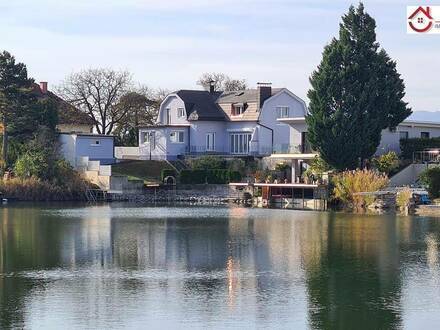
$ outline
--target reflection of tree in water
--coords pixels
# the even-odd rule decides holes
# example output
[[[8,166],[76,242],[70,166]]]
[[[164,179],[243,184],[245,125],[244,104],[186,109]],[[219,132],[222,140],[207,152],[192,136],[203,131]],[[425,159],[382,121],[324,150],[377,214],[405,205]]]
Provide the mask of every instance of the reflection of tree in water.
[[[309,323],[314,328],[360,329],[365,328],[372,329],[389,329],[401,327],[402,320],[401,313],[401,281],[399,271],[399,249],[394,217],[388,218],[371,216],[357,219],[349,216],[330,214],[328,228],[327,248],[323,248],[320,261],[307,268],[307,283],[309,299]]]
[[[208,300],[212,294],[218,292],[219,288],[224,286],[225,282],[220,272],[224,271],[228,258],[227,242],[228,240],[228,227],[227,222],[222,219],[211,219],[207,220],[199,220],[193,219],[189,220],[181,219],[176,220],[168,219],[167,224],[166,255],[167,267],[175,267],[175,271],[195,274],[184,281],[183,288],[186,295],[198,295],[202,292]]]
[[[59,242],[61,236],[59,232],[60,227],[45,221],[41,222],[39,218],[39,210],[24,208],[2,208],[0,215],[0,329],[15,328],[19,328],[23,327],[24,315],[24,307],[25,299],[30,290],[46,285],[43,280],[37,283],[28,279],[21,277],[19,273],[25,271],[55,267],[60,263],[59,255],[57,251]]]

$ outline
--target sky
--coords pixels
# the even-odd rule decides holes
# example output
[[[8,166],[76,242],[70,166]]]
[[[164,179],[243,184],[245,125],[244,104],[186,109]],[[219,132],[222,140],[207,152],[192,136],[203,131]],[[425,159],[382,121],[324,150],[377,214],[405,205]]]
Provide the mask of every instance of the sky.
[[[274,87],[286,87],[306,101],[310,74],[320,62],[323,48],[338,32],[341,17],[353,2],[334,0],[110,0],[0,0],[0,50],[8,50],[21,62],[26,64],[30,75],[37,81],[49,81],[49,89],[61,82],[70,73],[89,68],[103,67],[130,71],[135,81],[153,88],[163,88],[171,90],[201,88],[195,84],[198,78],[203,72],[223,72],[234,78],[245,79],[252,88],[258,82],[272,82]],[[365,0],[364,4],[368,13],[376,19],[378,41],[395,61],[406,85],[406,100],[414,111],[440,111],[440,85],[436,77],[440,74],[440,35],[411,35],[406,33],[406,6],[414,3],[397,0]]]

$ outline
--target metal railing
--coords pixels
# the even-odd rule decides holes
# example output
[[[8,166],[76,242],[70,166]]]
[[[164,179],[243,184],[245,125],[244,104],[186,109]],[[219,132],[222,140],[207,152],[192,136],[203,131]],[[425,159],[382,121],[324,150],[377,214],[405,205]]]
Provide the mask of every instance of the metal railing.
[[[416,163],[440,163],[440,149],[424,149],[426,150],[414,152],[413,155],[413,161]]]

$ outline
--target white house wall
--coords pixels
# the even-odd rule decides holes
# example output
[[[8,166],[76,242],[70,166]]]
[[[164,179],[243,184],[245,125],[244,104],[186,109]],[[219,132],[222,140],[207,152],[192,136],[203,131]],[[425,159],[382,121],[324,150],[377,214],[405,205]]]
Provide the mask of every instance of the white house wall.
[[[158,116],[158,121],[160,124],[183,125],[188,123],[186,115],[186,111],[184,102],[178,97],[174,95],[170,95],[162,104]],[[185,109],[184,117],[178,117],[178,109],[181,108]],[[167,123],[167,109],[169,109],[171,121],[170,123]]]
[[[61,152],[63,156],[63,158],[73,167],[77,166],[76,165],[76,160],[75,143],[76,135],[68,134],[61,134],[59,135],[59,139],[61,146]]]
[[[206,145],[206,134],[211,133],[215,133],[215,151],[221,153],[228,152],[228,135],[226,131],[226,122],[220,121],[192,121],[191,124],[191,135],[190,139],[191,147],[191,151],[196,152],[200,152],[205,151]]]
[[[397,131],[391,132],[388,128],[382,131],[381,141],[376,153],[377,154],[381,154],[385,153],[389,151],[394,151],[398,153],[400,152],[400,132],[404,131],[408,133],[408,138],[420,138],[422,132],[427,132],[430,134],[430,138],[440,137],[440,127],[428,127],[416,124],[412,125],[403,123],[395,130]]]
[[[277,120],[278,118],[277,107],[284,106],[289,107],[289,118],[304,118],[306,114],[306,109],[304,103],[295,98],[288,91],[283,91],[265,101],[259,119],[262,124],[271,128],[274,130],[274,146],[275,148],[283,146],[283,147],[291,145],[301,145],[301,132],[305,131],[305,125],[301,124],[293,124],[291,125],[283,123]],[[264,143],[271,143],[271,140],[263,139]]]
[[[76,138],[76,148],[75,146],[76,153],[76,157],[83,157],[88,156],[90,160],[100,160],[102,164],[108,163],[112,163],[114,159],[114,141],[113,137],[93,136],[84,136],[78,135]],[[99,141],[99,144],[96,144],[96,141]]]

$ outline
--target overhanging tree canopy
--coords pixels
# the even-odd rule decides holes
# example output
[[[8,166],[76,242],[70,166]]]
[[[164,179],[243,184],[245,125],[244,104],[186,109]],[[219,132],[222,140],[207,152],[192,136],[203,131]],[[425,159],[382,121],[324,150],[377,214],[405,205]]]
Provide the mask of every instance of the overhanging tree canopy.
[[[411,110],[403,100],[405,93],[404,83],[396,69],[396,64],[380,46],[376,39],[375,29],[376,25],[374,19],[364,11],[364,7],[362,3],[356,8],[351,6],[348,13],[343,17],[340,26],[339,39],[334,38],[324,49],[323,58],[317,70],[313,72],[310,81],[312,87],[307,94],[310,100],[310,112],[306,119],[308,126],[308,140],[326,162],[337,169],[356,168],[374,154],[380,142],[382,129],[393,128],[411,114]]]

